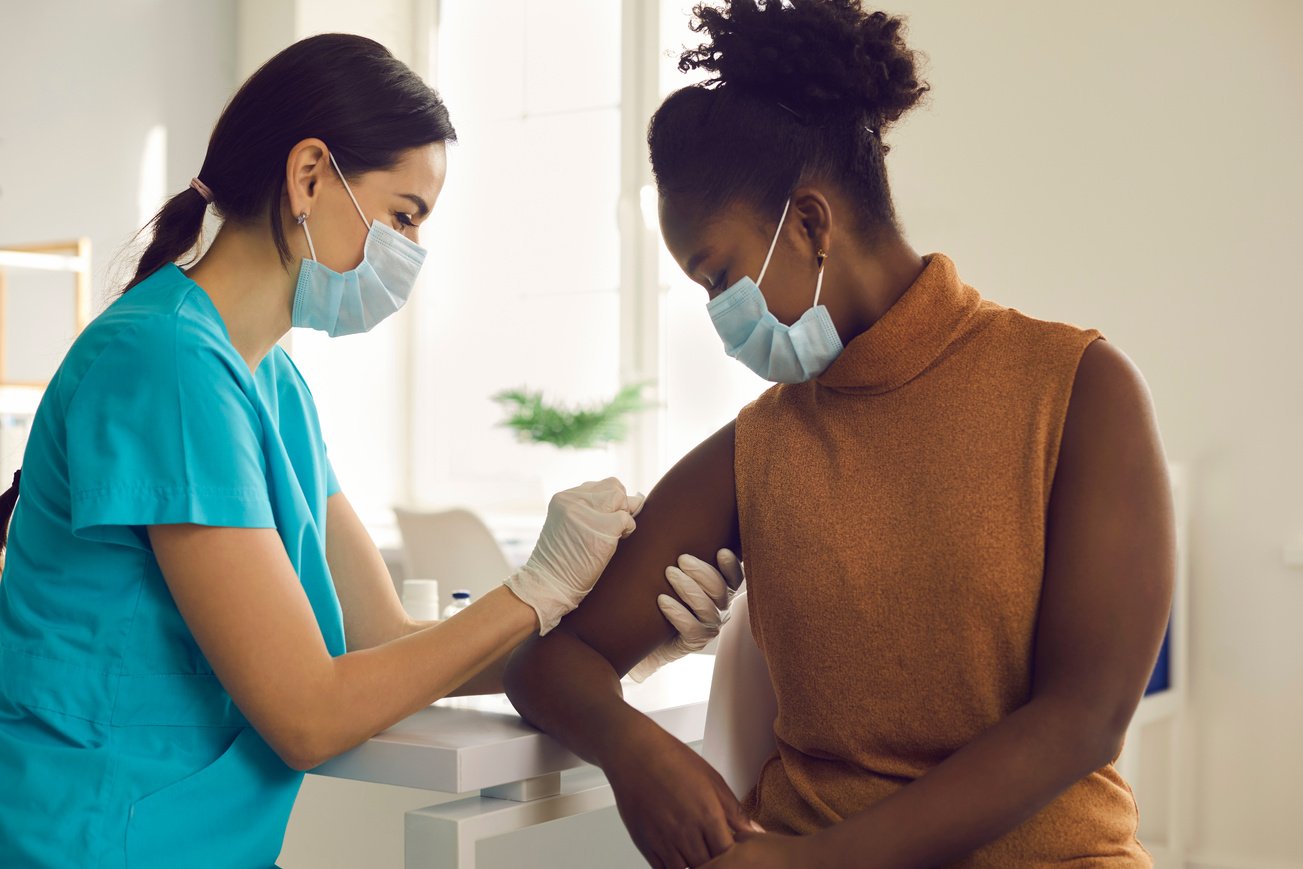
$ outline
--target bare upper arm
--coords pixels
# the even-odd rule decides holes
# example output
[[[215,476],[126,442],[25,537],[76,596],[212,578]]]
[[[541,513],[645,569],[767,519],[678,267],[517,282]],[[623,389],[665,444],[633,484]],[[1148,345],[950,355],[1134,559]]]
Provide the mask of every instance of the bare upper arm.
[[[1149,391],[1138,369],[1121,351],[1104,341],[1095,341],[1084,352],[1075,378],[1048,510],[1045,575],[1037,629],[1034,668],[1034,695],[1059,697],[1080,706],[1108,739],[1120,739],[1150,675],[1168,616],[1175,571],[1175,529],[1167,469]]]
[[[304,712],[328,673],[331,658],[306,595],[276,530],[183,525],[149,526],[148,533],[163,576],[182,617],[224,688],[244,715],[287,762],[293,762]]]
[[[622,543],[596,585],[579,608],[564,619],[558,629],[573,634],[600,653],[622,674],[675,632],[661,615],[656,600],[659,594],[675,594],[665,578],[665,569],[676,563],[680,554],[691,554],[713,564],[719,548],[740,548],[734,478],[734,423],[729,423],[681,459],[654,487],[637,519],[637,530]]]

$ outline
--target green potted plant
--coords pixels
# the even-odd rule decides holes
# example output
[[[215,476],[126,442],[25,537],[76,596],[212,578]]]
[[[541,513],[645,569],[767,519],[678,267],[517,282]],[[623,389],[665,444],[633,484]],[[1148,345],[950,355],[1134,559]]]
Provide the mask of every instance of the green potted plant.
[[[499,425],[513,430],[521,442],[549,445],[555,449],[556,454],[540,464],[540,474],[545,496],[587,480],[611,475],[614,463],[611,447],[627,438],[630,415],[648,408],[643,395],[646,384],[632,384],[622,388],[608,400],[588,404],[572,405],[548,401],[542,391],[523,387],[501,391],[491,397],[507,414]]]

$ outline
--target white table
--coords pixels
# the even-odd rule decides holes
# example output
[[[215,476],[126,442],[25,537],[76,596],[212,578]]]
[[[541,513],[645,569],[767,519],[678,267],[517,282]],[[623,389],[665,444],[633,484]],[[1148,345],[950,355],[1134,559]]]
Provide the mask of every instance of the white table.
[[[561,772],[586,767],[584,762],[553,739],[524,723],[504,695],[446,699],[413,715],[356,748],[312,770],[312,774],[458,794],[477,791],[478,795],[405,813],[405,865],[411,869],[473,869],[477,841],[613,805],[614,797],[600,770],[589,767],[562,779]],[[660,670],[641,685],[625,680],[625,698],[677,738],[690,744],[702,738],[714,658],[707,655],[690,655]]]

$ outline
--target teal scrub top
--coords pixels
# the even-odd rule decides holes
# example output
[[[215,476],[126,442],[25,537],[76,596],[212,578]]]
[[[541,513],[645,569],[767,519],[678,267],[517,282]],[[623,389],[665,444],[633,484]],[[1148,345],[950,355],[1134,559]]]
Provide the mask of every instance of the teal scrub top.
[[[179,268],[168,264],[118,299],[78,337],[47,389],[32,425],[0,590],[0,866],[144,867],[148,866],[267,867],[275,863],[302,774],[286,766],[240,713],[216,677],[175,606],[150,546],[145,526],[176,523],[278,529],[332,656],[346,651],[341,612],[325,556],[326,499],[339,489],[327,457],[312,395],[288,355],[276,346],[252,374],[234,348],[210,297]]]

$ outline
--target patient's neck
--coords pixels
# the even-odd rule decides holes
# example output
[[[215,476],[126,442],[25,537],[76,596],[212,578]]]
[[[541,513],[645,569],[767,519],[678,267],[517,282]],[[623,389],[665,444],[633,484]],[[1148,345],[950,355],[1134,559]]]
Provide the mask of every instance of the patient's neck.
[[[927,263],[896,230],[892,230],[885,237],[880,236],[872,243],[845,245],[844,250],[831,252],[825,264],[824,290],[821,302],[826,305],[843,343],[848,344],[856,337],[866,331],[884,315],[918,278]]]

